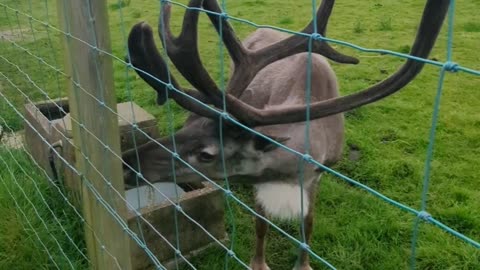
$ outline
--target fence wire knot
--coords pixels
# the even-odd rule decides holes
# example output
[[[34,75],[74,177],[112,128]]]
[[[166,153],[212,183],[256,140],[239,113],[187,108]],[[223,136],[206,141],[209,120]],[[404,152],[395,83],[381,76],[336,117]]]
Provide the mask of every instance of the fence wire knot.
[[[306,243],[304,242],[300,244],[300,248],[302,248],[302,250],[309,250],[310,248],[310,246]]]
[[[322,40],[323,38],[323,36],[321,34],[317,33],[312,33],[311,36],[312,39],[315,40]]]
[[[228,113],[224,112],[223,112],[221,113],[220,114],[220,115],[223,119],[228,120],[230,120],[230,117]]]
[[[449,61],[448,61],[444,63],[443,67],[446,71],[453,72],[457,72],[459,69],[459,65],[457,63]]]
[[[424,211],[420,211],[417,216],[422,219],[426,221],[430,221],[428,220],[432,217],[428,212]]]
[[[305,154],[302,156],[303,160],[304,160],[310,163],[311,163],[313,159],[311,155],[307,154]]]
[[[227,20],[229,17],[227,13],[223,12],[219,14],[219,17],[223,19],[223,20]]]

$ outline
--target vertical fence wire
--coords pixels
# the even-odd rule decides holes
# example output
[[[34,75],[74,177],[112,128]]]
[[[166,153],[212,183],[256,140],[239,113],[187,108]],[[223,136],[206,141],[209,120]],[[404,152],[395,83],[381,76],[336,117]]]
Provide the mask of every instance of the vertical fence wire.
[[[411,248],[410,269],[416,269],[416,248],[418,240],[420,221],[427,221],[431,216],[427,211],[427,201],[431,170],[431,163],[433,158],[434,152],[435,137],[440,109],[441,98],[445,79],[445,73],[448,71],[455,71],[453,68],[452,55],[453,33],[455,6],[455,0],[450,0],[450,4],[449,9],[447,25],[448,28],[447,33],[447,44],[446,61],[439,74],[438,84],[433,107],[431,125],[424,168],[423,186],[421,196],[421,203],[420,210],[417,216],[414,220],[411,244]]]
[[[177,145],[175,136],[175,132],[173,122],[174,117],[172,109],[170,105],[168,89],[167,86],[164,91],[167,99],[166,106],[168,122],[168,129],[169,137],[171,138],[173,147],[173,153],[170,159],[172,174],[173,183],[177,186],[176,165],[178,161],[176,157],[178,156],[177,149]],[[180,235],[178,223],[178,216],[180,212],[181,208],[178,191],[175,187],[175,202],[171,205],[175,206],[174,217],[175,243],[176,244],[175,251],[175,265],[176,269],[179,269],[178,258],[179,256],[183,256],[181,251],[180,240]],[[165,34],[167,30],[166,31],[166,26],[162,15],[159,19],[158,26],[162,28],[162,33],[165,33],[160,37],[164,46],[162,53],[163,58],[167,60],[167,46]],[[169,61],[166,61],[167,72],[168,80],[168,85],[172,85],[172,79],[170,75],[170,65]],[[160,14],[162,14],[164,10],[165,1],[160,1],[159,6]],[[190,263],[187,259],[187,264],[193,269],[197,269]]]
[[[131,63],[130,55],[128,49],[127,40],[127,36],[125,30],[125,25],[123,13],[123,8],[119,8],[118,13],[120,19],[121,31],[122,38],[124,45],[124,49],[128,62]],[[135,112],[133,108],[133,102],[131,102],[129,107],[130,107],[132,123],[130,126],[130,130],[132,134],[133,147],[137,150],[137,138],[136,127],[138,126],[136,117]],[[131,84],[129,74],[130,69],[128,65],[125,65],[125,79],[126,77],[125,86],[125,91],[127,94],[127,100],[133,100],[133,96],[131,90]],[[141,220],[137,215],[135,218],[137,228],[140,233],[140,238],[143,244],[147,245],[143,231],[141,225]],[[140,158],[136,150],[136,158],[137,162],[136,165],[141,171]],[[140,192],[137,188],[137,198],[136,203],[140,206],[141,204],[140,202],[141,200]],[[135,177],[136,185],[139,186],[139,178],[136,174]],[[117,6],[121,7],[123,1],[117,0]]]
[[[220,155],[222,164],[223,176],[225,191],[224,195],[227,213],[228,223],[230,230],[229,236],[230,240],[229,250],[225,254],[224,269],[229,269],[230,263],[230,258],[235,255],[235,245],[237,233],[235,215],[233,212],[233,208],[230,201],[231,190],[227,168],[225,153],[225,142],[224,127],[225,129],[224,115],[227,115],[227,111],[225,81],[225,71],[224,54],[223,33],[224,23],[228,23],[228,15],[226,7],[226,0],[221,1],[222,14],[218,14],[219,28],[218,50],[219,70],[220,71],[219,86],[222,93],[222,99],[223,113],[218,115],[219,119],[218,124],[219,135]],[[246,264],[242,266],[248,268]]]

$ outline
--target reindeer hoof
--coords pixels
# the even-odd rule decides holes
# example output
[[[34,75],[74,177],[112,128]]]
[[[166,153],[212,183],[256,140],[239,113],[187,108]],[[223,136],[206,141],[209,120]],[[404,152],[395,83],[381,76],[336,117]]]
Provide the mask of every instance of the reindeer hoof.
[[[252,262],[250,265],[250,268],[253,270],[270,270],[270,268],[268,266],[265,262],[261,263]]]

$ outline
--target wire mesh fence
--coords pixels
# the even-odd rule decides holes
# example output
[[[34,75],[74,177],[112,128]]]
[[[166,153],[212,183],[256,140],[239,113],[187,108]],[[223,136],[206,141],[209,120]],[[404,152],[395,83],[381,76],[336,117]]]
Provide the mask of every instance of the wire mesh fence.
[[[312,259],[312,266],[330,269],[354,267],[353,261],[343,261],[341,256],[332,256],[327,245],[318,250],[319,243],[307,243],[303,219],[296,223],[300,233],[283,223],[261,215],[252,205],[251,190],[231,184],[226,176],[221,182],[213,180],[190,164],[188,158],[178,154],[174,134],[186,119],[186,113],[174,103],[168,102],[161,108],[155,108],[153,91],[144,93],[136,89],[145,88],[136,78],[135,71],[164,86],[170,95],[181,95],[217,114],[220,124],[228,122],[274,143],[282,150],[293,154],[304,164],[312,164],[331,176],[344,182],[343,188],[356,190],[363,196],[373,196],[375,201],[383,201],[404,212],[393,212],[412,227],[401,239],[410,238],[409,252],[403,245],[403,264],[413,269],[423,255],[416,250],[421,237],[420,222],[436,225],[424,228],[429,232],[444,231],[465,243],[453,245],[448,250],[457,250],[461,245],[460,267],[473,268],[478,265],[480,244],[474,238],[479,236],[474,232],[477,211],[467,218],[473,225],[463,230],[452,221],[444,223],[427,210],[435,138],[439,120],[440,102],[444,82],[450,71],[473,77],[480,75],[480,71],[454,62],[453,30],[456,2],[451,0],[444,39],[447,43],[445,61],[415,57],[405,52],[367,48],[348,42],[347,38],[331,39],[315,33],[307,34],[285,28],[262,24],[242,18],[246,15],[239,11],[233,15],[227,1],[220,2],[223,11],[219,13],[173,1],[144,1],[147,8],[130,1],[114,0],[104,3],[86,0],[75,3],[61,0],[27,1],[1,0],[0,6],[3,10],[0,19],[0,79],[0,135],[2,140],[0,146],[0,188],[8,203],[5,211],[21,220],[16,237],[24,238],[18,253],[29,257],[30,261],[19,262],[14,258],[5,258],[3,264],[10,269],[14,262],[20,270],[29,268],[32,264],[59,269],[107,268],[139,269],[148,265],[156,269],[249,269],[254,237],[248,228],[254,216],[273,227],[275,240],[286,243],[275,248],[306,250]],[[157,10],[164,10],[165,5],[172,5],[175,16],[173,25],[177,30],[182,17],[174,11],[194,10],[218,17],[220,30],[225,19],[247,32],[263,27],[309,38],[309,60],[313,42],[323,41],[370,55],[389,55],[395,58],[422,62],[440,70],[428,140],[426,148],[420,208],[398,196],[387,196],[363,181],[357,181],[341,172],[325,166],[310,156],[309,147],[303,153],[271,139],[230,116],[225,95],[222,101],[223,111],[217,110],[177,89],[172,81],[163,81],[129,63],[128,30],[145,16],[159,17]],[[199,175],[209,192],[217,191],[219,196],[207,195],[212,204],[188,203],[185,196],[197,188],[190,186],[180,189],[174,172],[171,181],[177,185],[170,191],[150,182],[141,172],[122,160],[122,137],[115,133],[117,120],[124,125],[131,148],[138,149],[146,140],[170,154],[173,173],[181,164]],[[203,59],[207,65],[216,69],[220,89],[225,89],[229,69],[224,60],[226,56],[221,29],[219,39],[205,21],[201,21],[199,31],[200,41],[212,57]],[[173,146],[162,145],[156,137],[156,122],[150,122],[148,127],[143,126],[140,114],[132,102],[121,109],[109,100],[109,96],[120,102],[138,101],[158,119],[161,134],[174,140]],[[145,182],[148,191],[137,188],[126,193],[120,173],[122,166],[134,171],[137,182]],[[145,196],[149,206],[157,198],[170,207],[165,216],[154,219],[151,212],[141,208]],[[296,250],[286,258],[269,255],[270,264],[282,269],[292,267],[283,264],[296,260],[297,254]],[[203,234],[202,246],[208,255],[193,256],[198,250],[188,244],[195,242],[196,234]],[[301,6],[316,19],[317,2],[313,0]],[[236,5],[253,6],[253,10],[261,9],[266,1],[250,1]],[[110,28],[112,49],[106,33],[97,31]],[[25,104],[33,104],[35,110],[27,117],[28,108]],[[305,180],[300,169],[299,177],[300,188]],[[278,250],[266,249],[270,253],[286,254]],[[382,29],[390,28],[388,21],[383,21]],[[23,143],[21,131],[24,127],[25,137],[27,142]],[[224,220],[229,239],[224,238]],[[5,246],[14,244],[15,234]],[[362,32],[358,23],[353,32]],[[379,264],[371,263],[362,266],[369,268]],[[219,127],[221,146],[224,135]],[[213,216],[223,224],[212,223]],[[177,74],[172,65],[168,64],[173,74]],[[311,140],[305,132],[306,145]],[[326,184],[330,191],[335,192],[335,188]],[[102,12],[109,13],[106,18],[101,17]],[[68,102],[60,100],[68,95]],[[356,245],[354,241],[342,245]],[[165,243],[160,248],[155,242]],[[334,252],[344,253],[337,247]],[[165,35],[160,37],[165,45]],[[42,124],[40,118],[49,120]],[[158,27],[165,27],[161,20]],[[307,93],[307,105],[311,102]]]

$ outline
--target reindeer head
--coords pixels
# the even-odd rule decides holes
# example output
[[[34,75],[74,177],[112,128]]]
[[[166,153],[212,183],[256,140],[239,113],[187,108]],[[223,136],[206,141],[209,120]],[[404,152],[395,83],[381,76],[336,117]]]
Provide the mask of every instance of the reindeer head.
[[[123,153],[123,159],[130,166],[124,165],[124,175],[127,186],[136,186],[138,181],[143,184],[142,178],[137,178],[135,172],[141,171],[144,178],[152,182],[163,181],[173,181],[173,174],[175,170],[176,182],[181,183],[205,180],[202,176],[195,172],[192,167],[214,180],[219,180],[227,176],[252,176],[261,171],[262,158],[264,154],[276,148],[276,144],[269,140],[238,128],[233,127],[226,128],[218,121],[203,117],[192,115],[184,127],[175,133],[174,139],[170,136],[144,144],[136,149],[132,149]],[[188,165],[179,160],[173,161],[172,153],[173,149]],[[279,142],[283,142],[289,138],[271,138]],[[220,128],[223,128],[223,142],[220,141]],[[175,139],[175,148],[173,145]]]
[[[252,128],[256,127],[305,121],[307,106],[303,104],[260,109],[244,102],[240,97],[259,71],[274,62],[295,54],[308,51],[310,41],[312,51],[336,62],[358,64],[358,59],[338,53],[324,41],[311,34],[316,30],[321,36],[325,35],[327,23],[335,0],[324,0],[318,10],[316,16],[316,26],[312,20],[302,31],[302,34],[292,36],[258,50],[252,50],[245,48],[236,36],[226,18],[211,13],[207,13],[217,32],[222,31],[223,41],[233,62],[234,71],[223,94],[205,69],[200,59],[197,41],[198,8],[217,13],[223,13],[215,0],[191,0],[185,14],[181,34],[175,38],[169,30],[170,4],[163,3],[158,29],[160,37],[169,57],[177,69],[191,84],[196,90],[183,88],[168,71],[167,66],[156,48],[151,27],[144,23],[135,24],[130,33],[128,43],[131,63],[136,69],[138,75],[157,91],[157,102],[160,106],[169,98],[174,99],[176,103],[193,113],[183,129],[174,135],[175,147],[172,136],[153,141],[124,153],[125,169],[125,177],[127,184],[135,184],[135,174],[131,170],[140,171],[144,178],[151,182],[162,181],[173,181],[173,166],[178,183],[200,180],[201,176],[193,171],[190,166],[212,179],[223,179],[223,177],[241,175],[254,176],[262,166],[261,159],[265,153],[275,149],[276,144],[262,137],[254,135],[233,124],[231,119],[235,119],[243,124]],[[376,101],[394,93],[409,83],[423,69],[424,63],[408,59],[405,64],[394,74],[377,84],[351,95],[313,102],[309,106],[311,120],[344,112]],[[421,58],[428,57],[442,25],[448,6],[448,0],[428,0],[423,15],[412,50],[411,55]],[[227,118],[220,116],[224,103],[229,114]],[[190,165],[178,160],[174,161],[173,150]],[[207,108],[189,97],[193,98],[212,106]],[[289,138],[271,138],[281,142]],[[219,132],[223,132],[223,142],[220,142]],[[266,90],[274,93],[275,88]],[[151,76],[168,83],[162,83]],[[225,166],[227,175],[223,175]],[[179,90],[173,92],[172,87]],[[278,172],[283,169],[279,165]]]

